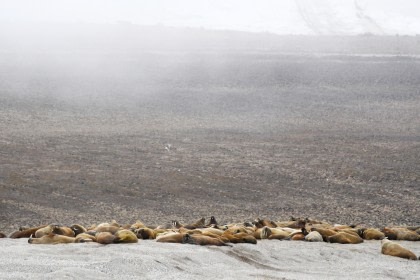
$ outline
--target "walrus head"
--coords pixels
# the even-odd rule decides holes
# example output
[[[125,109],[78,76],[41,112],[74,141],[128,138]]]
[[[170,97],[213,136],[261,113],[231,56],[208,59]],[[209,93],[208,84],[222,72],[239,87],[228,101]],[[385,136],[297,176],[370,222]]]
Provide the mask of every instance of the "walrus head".
[[[304,226],[302,229],[301,227],[301,230],[304,236],[308,235],[308,232]]]
[[[171,222],[173,228],[177,228],[178,229],[182,227],[182,226],[178,221],[174,220]]]
[[[82,226],[75,224],[77,225],[73,225],[70,227],[73,232],[74,232],[75,236],[76,236],[81,233],[86,232],[86,229]]]
[[[194,243],[193,239],[192,239],[190,234],[187,233],[183,235],[182,239],[182,243],[187,243],[191,244]]]
[[[253,227],[253,223],[249,222],[250,221],[246,221],[242,224],[246,227]]]
[[[367,230],[365,228],[361,228],[357,230],[358,235],[363,238],[364,231]]]
[[[216,225],[217,227],[217,222],[214,216],[211,216],[208,226]]]
[[[271,234],[271,229],[268,227],[266,226],[262,228],[261,233],[261,239],[265,239],[269,237]]]

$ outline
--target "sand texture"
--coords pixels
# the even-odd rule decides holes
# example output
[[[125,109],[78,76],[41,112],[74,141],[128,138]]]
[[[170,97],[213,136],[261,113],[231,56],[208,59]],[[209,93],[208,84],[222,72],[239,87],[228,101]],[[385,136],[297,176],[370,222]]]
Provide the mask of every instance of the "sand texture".
[[[140,240],[139,244],[115,245],[101,245],[96,243],[84,244],[29,245],[26,239],[1,239],[0,244],[0,279],[7,279],[124,279],[181,279],[339,279],[417,279],[420,274],[420,262],[382,255],[380,251],[380,241],[366,241],[361,244],[352,245],[283,241],[261,241],[256,245],[240,244],[229,247],[206,247],[191,245],[158,243],[154,241]],[[418,255],[420,254],[420,242],[398,242]]]

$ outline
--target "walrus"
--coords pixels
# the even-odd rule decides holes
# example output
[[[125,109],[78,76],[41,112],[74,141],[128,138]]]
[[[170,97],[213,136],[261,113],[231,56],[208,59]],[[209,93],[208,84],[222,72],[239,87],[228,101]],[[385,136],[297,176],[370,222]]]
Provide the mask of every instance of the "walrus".
[[[284,236],[284,238],[280,238],[281,239],[283,239],[289,236],[290,234],[290,233],[281,229],[277,228],[271,228],[264,226],[259,232],[259,239],[267,239],[272,235],[276,235],[277,237],[277,238],[274,239],[280,239],[278,237],[282,236]],[[256,231],[256,234],[258,234],[258,231]],[[254,233],[254,237],[256,237],[255,235]]]
[[[98,243],[103,244],[112,244],[116,238],[112,233],[108,232],[98,232],[95,237]]]
[[[6,236],[4,233],[0,232],[0,238],[5,238]]]
[[[57,226],[57,225],[53,227],[53,231],[52,232],[56,234],[70,237],[74,237],[75,235],[74,231],[70,228],[65,226]]]
[[[413,260],[417,260],[417,256],[414,253],[407,249],[403,247],[399,244],[395,242],[391,241],[386,238],[385,238],[381,241],[382,247],[381,245],[381,250],[382,254]]]
[[[296,241],[300,241],[305,240],[305,236],[309,233],[306,230],[306,228],[302,228],[301,231],[297,231],[292,233],[286,238],[284,239],[287,240]]]
[[[227,229],[223,232],[228,233],[235,234],[240,233],[244,233],[249,234],[248,230],[243,226],[234,226],[232,227]]]
[[[222,240],[225,238],[227,239],[229,243],[231,243],[235,244],[242,243],[257,244],[257,239],[253,236],[247,233],[241,232],[242,233],[233,234],[229,232],[226,232],[221,236]]]
[[[363,240],[360,236],[351,234],[344,232],[340,232],[336,234],[328,237],[327,236],[327,241],[330,243],[350,244],[355,244],[362,243],[363,241]]]
[[[75,238],[56,234],[52,233],[49,234],[44,236],[43,236],[40,238],[32,238],[32,234],[29,238],[28,241],[28,243],[33,244],[51,244],[70,243],[75,243]]]
[[[79,233],[75,238],[75,243],[80,243],[93,242],[97,242],[96,237],[86,233]]]
[[[296,229],[300,229],[306,226],[306,220],[299,219],[297,220],[287,221],[283,221],[275,222],[276,227],[286,227]]]
[[[131,225],[130,229],[136,229],[143,228],[145,227],[144,223],[143,223],[139,220],[138,220],[133,224]]]
[[[311,227],[311,231],[316,231],[320,233],[323,238],[324,241],[327,241],[327,238],[336,234],[337,234],[337,231],[331,229],[325,228],[317,228],[313,227],[312,229]]]
[[[53,230],[55,226],[56,225],[49,225],[45,227],[37,230],[34,235],[35,238],[41,238],[43,236],[48,235],[53,232]]]
[[[257,228],[261,228],[265,226],[272,228],[273,228],[277,227],[276,223],[273,222],[273,221],[266,219],[262,219],[258,218],[258,219],[253,222],[253,223]]]
[[[358,230],[358,232],[359,236],[366,240],[381,240],[385,238],[385,234],[377,229],[373,228],[362,228]]]
[[[114,243],[137,243],[138,241],[137,235],[132,232],[132,231],[125,229],[121,230],[119,230],[115,235],[116,239],[115,237]]]
[[[201,229],[202,233],[206,233],[207,232],[221,236],[224,232],[225,231],[212,227],[208,227],[210,228]]]
[[[34,235],[36,231],[47,226],[48,225],[42,225],[40,226],[31,228],[27,228],[17,231],[14,232],[9,235],[9,238],[28,238],[32,235]]]
[[[134,233],[136,234],[137,238],[142,239],[156,239],[156,235],[157,235],[155,230],[148,228],[144,227],[146,228],[140,228],[135,230]]]
[[[173,243],[182,243],[183,238],[183,234],[179,233],[169,233],[165,234],[157,235],[156,242]]]
[[[79,235],[81,233],[87,232],[87,229],[81,225],[77,224],[75,224],[69,227],[73,230],[75,236]]]
[[[186,225],[182,226],[187,229],[189,229],[204,228],[205,226],[205,218],[202,218],[200,219],[195,222],[191,224]]]
[[[219,225],[218,224],[214,216],[211,216],[209,223],[206,225],[208,227],[215,226]]]
[[[316,231],[312,231],[310,232],[305,236],[305,240],[311,242],[322,242],[323,240],[323,239],[320,233]]]
[[[188,234],[184,234],[182,239],[182,243],[192,244],[197,245],[206,246],[204,245],[223,246],[229,246],[218,238],[213,238],[208,236],[196,234],[191,234],[193,235]]]
[[[382,231],[389,240],[397,240],[416,241],[420,241],[420,236],[417,232],[410,230],[406,228],[396,227],[391,228],[389,227],[385,227]]]

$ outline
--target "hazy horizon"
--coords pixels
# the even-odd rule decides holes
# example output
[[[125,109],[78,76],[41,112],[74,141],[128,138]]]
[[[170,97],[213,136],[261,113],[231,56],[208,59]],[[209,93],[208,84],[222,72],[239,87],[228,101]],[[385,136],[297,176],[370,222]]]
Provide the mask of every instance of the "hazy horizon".
[[[242,1],[235,0],[227,1],[193,1],[189,0],[173,1],[162,0],[154,1],[97,1],[99,0],[85,1],[77,0],[73,1],[63,0],[59,1],[41,0],[30,1],[26,0],[15,1],[5,0],[0,5],[0,22],[17,23],[27,22],[62,23],[112,23],[123,22],[144,25],[160,25],[172,27],[189,27],[209,29],[260,32],[268,32],[278,34],[313,35],[355,35],[367,33],[381,35],[413,35],[420,34],[420,4],[415,0],[399,2],[388,0],[384,1],[374,0],[344,0],[339,2],[328,0],[294,0],[278,1],[266,0],[257,2],[252,0]]]

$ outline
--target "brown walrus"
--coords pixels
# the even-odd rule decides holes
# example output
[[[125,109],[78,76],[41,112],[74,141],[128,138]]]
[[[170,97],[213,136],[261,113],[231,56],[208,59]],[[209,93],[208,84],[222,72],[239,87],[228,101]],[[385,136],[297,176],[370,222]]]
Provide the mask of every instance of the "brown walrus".
[[[0,238],[5,238],[6,236],[4,233],[0,232]]]
[[[87,230],[84,226],[77,224],[75,224],[69,227],[73,230],[75,236],[79,235],[81,233],[87,232]]]
[[[358,232],[359,236],[366,240],[381,240],[385,238],[385,234],[377,229],[373,228],[362,228],[358,230]]]
[[[302,228],[301,231],[297,231],[290,234],[285,240],[297,241],[301,241],[305,240],[305,237],[308,233],[305,228]]]
[[[183,234],[179,233],[166,233],[168,234],[164,234],[157,236],[156,240],[157,242],[172,243],[182,243],[183,238]]]
[[[417,260],[417,258],[415,254],[409,250],[403,247],[399,244],[391,241],[386,238],[381,241],[382,247],[381,245],[381,250],[382,254],[413,260]]]
[[[184,243],[197,245],[206,246],[204,245],[223,246],[229,246],[218,238],[213,238],[208,236],[197,234],[191,234],[193,235],[188,234],[184,234],[183,237],[182,242]]]
[[[210,227],[212,227],[210,226],[217,227],[218,225],[218,224],[214,216],[211,216],[209,223],[205,226]]]
[[[253,236],[247,233],[242,232],[235,234],[233,234],[229,232],[225,232],[221,237],[227,239],[229,243],[237,244],[240,243],[244,243],[257,244],[257,239]]]
[[[29,237],[28,242],[28,243],[33,244],[51,244],[70,243],[75,243],[75,238],[56,234],[52,233],[49,234],[44,236],[43,236],[40,238],[32,238],[32,236]]]
[[[267,227],[274,228],[278,226],[272,221],[267,219],[262,219],[258,218],[258,219],[253,222],[253,223],[257,228],[261,228],[265,226]]]
[[[138,241],[137,235],[132,232],[132,231],[125,229],[121,230],[119,230],[115,235],[116,239],[115,237],[114,243],[137,243]]]
[[[98,243],[103,244],[112,244],[116,238],[112,233],[108,232],[100,232],[96,234],[95,237]]]
[[[351,244],[355,244],[362,243],[363,241],[363,240],[360,236],[351,234],[344,232],[340,232],[336,234],[326,238],[329,243]]]
[[[316,231],[320,233],[323,238],[324,241],[327,241],[327,238],[336,234],[337,234],[337,231],[331,229],[325,228],[313,228],[315,227],[311,228],[311,231]]]
[[[47,226],[48,225],[41,225],[41,226],[30,228],[25,229],[23,227],[22,230],[16,231],[10,234],[9,237],[10,238],[28,238],[32,235],[34,235],[36,231]]]
[[[420,241],[420,236],[417,232],[401,227],[384,227],[382,231],[389,240],[397,240],[416,241]]]
[[[187,229],[189,229],[204,228],[205,226],[205,218],[202,218],[200,219],[195,222],[191,224],[186,225],[182,226]]]
[[[275,238],[271,238],[274,239],[278,239],[280,240],[285,238],[289,236],[290,234],[290,232],[283,230],[279,228],[270,228],[265,226],[260,230],[259,235],[260,238],[256,238],[259,239],[267,239],[271,237],[269,236],[275,235]],[[256,231],[256,234],[258,234],[258,231]],[[254,236],[255,238],[255,233]]]
[[[75,238],[75,243],[80,243],[93,242],[97,242],[96,237],[86,233],[79,233]]]
[[[144,227],[146,228],[141,228],[137,229],[134,231],[136,234],[137,238],[142,239],[156,239],[156,236],[157,234],[155,230],[148,228]]]
[[[305,240],[311,242],[322,242],[323,240],[322,236],[319,232],[315,231],[313,231],[309,232],[305,237]]]
[[[53,228],[53,233],[60,235],[66,236],[69,237],[74,237],[75,235],[74,231],[70,228],[65,226],[56,226],[54,227]]]
[[[35,238],[40,238],[46,235],[48,235],[53,232],[53,229],[55,225],[49,225],[47,226],[37,230],[34,235]]]

